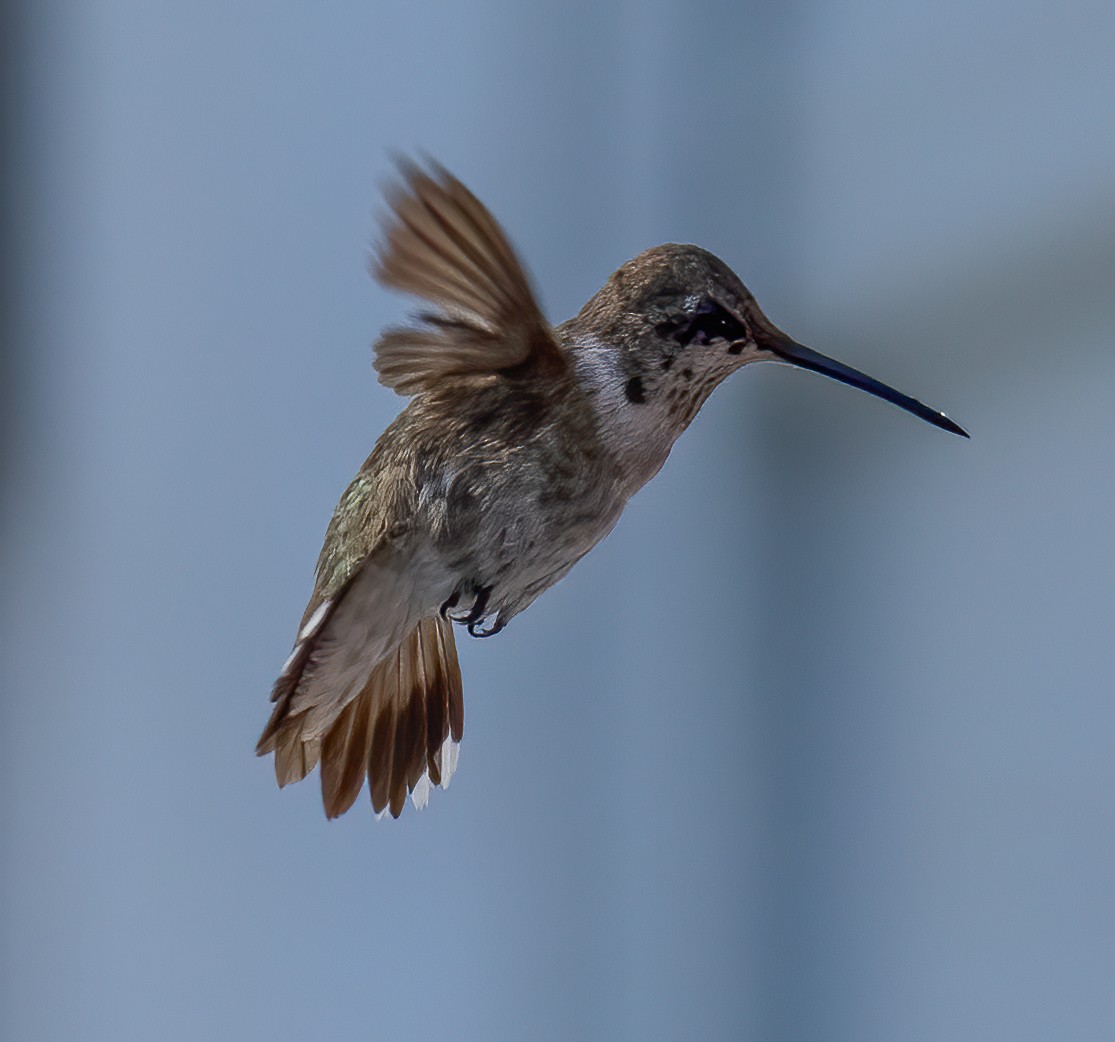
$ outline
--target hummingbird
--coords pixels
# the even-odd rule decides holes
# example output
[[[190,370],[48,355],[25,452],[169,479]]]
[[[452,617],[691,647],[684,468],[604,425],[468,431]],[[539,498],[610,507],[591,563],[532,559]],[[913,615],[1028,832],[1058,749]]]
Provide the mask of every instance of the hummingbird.
[[[272,754],[279,787],[302,779],[318,765],[325,816],[333,819],[351,808],[367,779],[373,812],[398,818],[409,795],[416,807],[426,806],[432,786],[447,787],[455,769],[464,723],[462,678],[454,640],[454,623],[476,638],[497,634],[612,530],[629,499],[660,470],[676,441],[720,382],[750,362],[777,362],[820,373],[883,399],[946,431],[968,437],[950,418],[838,361],[797,343],[769,321],[739,277],[718,257],[694,245],[662,244],[622,265],[574,317],[553,328],[545,319],[524,268],[498,222],[464,184],[436,162],[405,162],[387,195],[388,209],[371,272],[381,284],[425,302],[409,324],[385,329],[373,349],[379,381],[410,400],[378,441],[336,506],[317,562],[315,583],[292,649],[271,692],[273,709],[256,748],[258,755]]]

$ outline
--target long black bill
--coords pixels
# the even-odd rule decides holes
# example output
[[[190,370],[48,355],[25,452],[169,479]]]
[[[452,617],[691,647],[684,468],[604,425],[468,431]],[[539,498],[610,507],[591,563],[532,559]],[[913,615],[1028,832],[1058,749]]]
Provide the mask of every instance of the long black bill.
[[[922,403],[852,368],[787,338],[772,338],[762,344],[780,358],[795,366],[816,372],[864,391],[892,403],[935,426],[965,438],[969,437],[967,432],[943,413],[933,410]]]

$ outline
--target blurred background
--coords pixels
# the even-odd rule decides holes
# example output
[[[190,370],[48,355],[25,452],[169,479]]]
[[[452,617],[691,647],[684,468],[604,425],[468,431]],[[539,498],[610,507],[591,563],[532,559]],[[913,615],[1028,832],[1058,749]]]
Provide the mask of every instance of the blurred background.
[[[1115,1035],[1115,120],[1115,7],[1106,2],[677,2],[252,4],[59,0],[4,8],[5,308],[0,398],[0,684],[0,1037],[13,1040],[420,1039],[1108,1040]],[[460,641],[468,717],[458,776],[425,812],[376,824],[363,800],[339,822],[324,821],[315,779],[279,793],[253,746],[311,585],[313,564],[335,499],[402,402],[374,381],[369,343],[408,306],[372,284],[364,269],[392,149],[437,155],[492,208],[524,255],[551,318],[568,317],[623,260],[660,241],[697,242],[724,257],[790,334],[948,412],[973,433],[965,443],[855,391],[788,368],[752,367],[721,388],[609,539],[495,641]]]

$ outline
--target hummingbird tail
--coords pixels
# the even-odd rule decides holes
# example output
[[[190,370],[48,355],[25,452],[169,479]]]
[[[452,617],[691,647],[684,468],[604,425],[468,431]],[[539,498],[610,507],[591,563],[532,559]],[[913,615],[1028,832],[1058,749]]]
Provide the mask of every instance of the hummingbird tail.
[[[323,739],[321,753],[321,779],[323,803],[327,818],[337,818],[353,805],[367,776],[373,809],[378,816],[389,810],[393,817],[399,817],[409,792],[416,807],[424,807],[433,784],[447,788],[456,765],[457,748],[463,734],[463,689],[451,624],[435,616],[422,620],[397,648],[375,667],[359,695],[349,704]]]
[[[323,804],[327,818],[337,818],[353,805],[367,776],[373,809],[378,817],[389,810],[394,818],[400,815],[409,791],[417,808],[425,805],[432,785],[447,788],[457,762],[457,750],[463,731],[463,689],[451,623],[436,616],[421,620],[393,650],[375,664],[355,697],[348,701],[324,729],[315,724],[312,708],[291,712],[304,676],[312,680],[313,662],[310,652],[298,667],[298,676],[280,691],[289,668],[276,684],[277,705],[256,749],[261,756],[274,751],[276,776],[280,786],[303,779],[320,761]]]

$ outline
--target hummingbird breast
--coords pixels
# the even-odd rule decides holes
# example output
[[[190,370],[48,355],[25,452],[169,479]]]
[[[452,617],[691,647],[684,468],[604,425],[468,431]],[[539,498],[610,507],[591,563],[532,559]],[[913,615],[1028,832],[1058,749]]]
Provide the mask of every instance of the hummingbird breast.
[[[474,381],[466,393],[421,396],[412,402],[384,437],[410,448],[416,530],[445,565],[445,589],[435,592],[442,613],[469,624],[474,636],[496,631],[558,580],[614,526],[628,498],[620,466],[601,439],[596,417],[577,386],[568,381],[549,387],[519,386],[497,378]]]

